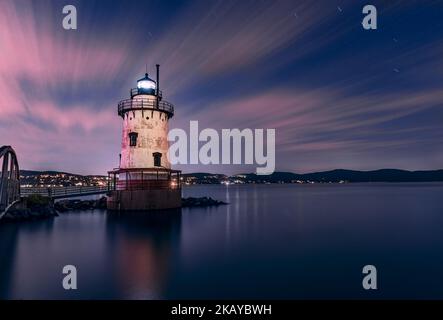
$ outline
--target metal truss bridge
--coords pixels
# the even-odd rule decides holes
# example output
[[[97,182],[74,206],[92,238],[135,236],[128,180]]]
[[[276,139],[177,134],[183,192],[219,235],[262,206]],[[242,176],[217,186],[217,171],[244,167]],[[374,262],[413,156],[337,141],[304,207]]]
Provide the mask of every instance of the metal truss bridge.
[[[17,157],[15,152],[11,146],[2,146],[0,149],[0,164],[2,164],[0,174],[0,219],[5,215],[9,208],[10,208],[24,197],[28,197],[32,195],[39,195],[48,197],[54,200],[58,199],[69,198],[92,195],[105,194],[109,191],[109,186],[81,186],[59,187],[20,187],[20,172]]]

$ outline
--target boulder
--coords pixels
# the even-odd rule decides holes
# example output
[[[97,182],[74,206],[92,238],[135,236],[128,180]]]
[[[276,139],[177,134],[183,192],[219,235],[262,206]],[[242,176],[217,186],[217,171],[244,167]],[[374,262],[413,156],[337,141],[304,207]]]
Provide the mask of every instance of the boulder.
[[[182,207],[205,207],[212,206],[224,205],[228,204],[222,201],[216,200],[210,197],[200,197],[198,198],[194,197],[182,198]]]
[[[32,199],[24,199],[20,202],[16,203],[13,207],[10,208],[1,221],[4,222],[31,220],[47,218],[58,216],[57,212],[56,212],[52,203],[46,199],[37,197],[32,197]]]
[[[81,200],[77,199],[73,200],[61,200],[56,202],[54,206],[55,209],[59,212],[64,212],[74,210],[87,210],[102,209],[106,209],[106,205],[107,199],[106,197],[101,197],[100,199],[96,200]]]

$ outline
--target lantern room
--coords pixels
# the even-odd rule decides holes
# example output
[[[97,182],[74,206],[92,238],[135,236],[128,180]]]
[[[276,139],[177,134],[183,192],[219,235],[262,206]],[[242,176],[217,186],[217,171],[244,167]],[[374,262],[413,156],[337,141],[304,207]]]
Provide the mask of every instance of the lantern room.
[[[142,78],[137,81],[137,85],[138,93],[141,94],[155,95],[156,89],[156,82],[150,78],[149,79],[148,73],[146,73],[144,78]]]

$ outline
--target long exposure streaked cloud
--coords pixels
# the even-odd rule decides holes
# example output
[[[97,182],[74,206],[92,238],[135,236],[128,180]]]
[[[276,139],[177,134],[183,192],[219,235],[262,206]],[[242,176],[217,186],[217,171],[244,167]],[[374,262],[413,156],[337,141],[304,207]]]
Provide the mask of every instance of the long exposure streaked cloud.
[[[191,120],[198,120],[204,127],[223,128],[276,128],[276,169],[303,172],[341,167],[360,169],[395,167],[410,169],[438,169],[443,161],[443,143],[441,125],[443,118],[443,93],[437,84],[443,73],[440,19],[435,13],[442,5],[433,1],[416,8],[410,4],[405,9],[396,3],[378,4],[380,13],[379,31],[367,33],[360,26],[361,10],[359,1],[344,1],[337,4],[330,1],[226,1],[73,1],[79,12],[78,30],[66,31],[61,26],[63,4],[56,1],[1,1],[0,20],[0,144],[12,145],[17,149],[22,167],[29,169],[52,169],[83,173],[102,173],[117,165],[120,146],[120,120],[116,113],[118,99],[127,98],[128,90],[143,73],[146,63],[151,68],[156,62],[162,65],[161,85],[168,100],[176,104],[176,114],[170,126],[187,129]],[[249,171],[248,167],[182,166],[185,171],[236,172]]]

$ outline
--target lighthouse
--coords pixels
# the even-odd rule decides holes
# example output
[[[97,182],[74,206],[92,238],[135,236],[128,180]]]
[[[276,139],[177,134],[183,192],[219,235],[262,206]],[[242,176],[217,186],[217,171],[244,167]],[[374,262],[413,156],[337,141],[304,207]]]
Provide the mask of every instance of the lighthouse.
[[[137,80],[137,87],[130,89],[130,98],[118,102],[118,114],[122,119],[123,124],[122,128],[121,151],[119,158],[119,167],[108,172],[110,190],[107,201],[108,209],[113,210],[133,211],[177,208],[181,206],[181,194],[180,171],[171,169],[171,165],[168,159],[168,124],[174,113],[174,106],[163,99],[162,93],[159,89],[159,65],[156,65],[156,81],[150,78],[147,72],[143,78]]]

